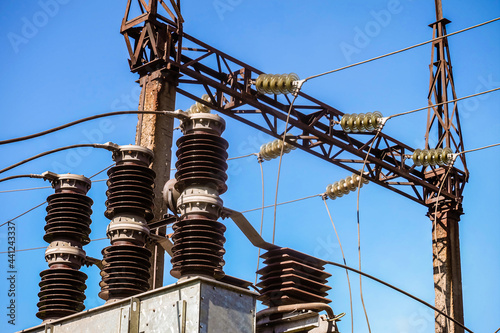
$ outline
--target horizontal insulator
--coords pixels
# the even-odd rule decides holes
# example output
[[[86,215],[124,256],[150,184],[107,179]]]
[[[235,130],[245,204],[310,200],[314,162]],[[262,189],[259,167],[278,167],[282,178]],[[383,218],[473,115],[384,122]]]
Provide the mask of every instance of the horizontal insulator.
[[[149,290],[149,275],[151,251],[143,247],[132,245],[112,245],[102,250],[104,267],[101,272],[102,280],[100,284],[101,288],[99,295],[103,300],[129,297]]]
[[[178,160],[176,164],[177,171],[175,175],[177,181],[176,188],[180,193],[187,187],[193,185],[201,185],[214,184],[221,195],[228,189],[225,183],[228,178],[226,172],[228,167],[226,161],[228,157],[227,151],[228,145],[226,140],[216,135],[208,134],[189,134],[181,137],[177,142],[178,149],[176,153]]]
[[[195,218],[197,219],[187,219],[176,222],[173,227],[174,231],[172,238],[174,245],[172,249],[173,253],[171,261],[173,267],[171,274],[175,277],[179,277],[191,274],[214,276],[219,276],[223,275],[222,268],[225,264],[223,257],[225,252],[223,245],[225,242],[224,233],[226,229],[222,223],[209,219]]]
[[[153,189],[155,174],[153,170],[147,167],[133,164],[125,164],[115,166],[108,171],[109,180],[107,181],[108,189],[106,193],[108,198],[106,205],[107,209],[105,213],[106,217],[111,219],[118,214],[132,214],[145,217],[147,221],[153,218],[153,200],[154,196]]]
[[[85,307],[83,303],[85,298],[84,291],[86,288],[85,282],[87,278],[87,275],[79,271],[71,269],[65,269],[60,268],[44,270],[40,274],[42,279],[39,284],[41,289],[38,295],[40,300],[37,304],[39,310],[36,316],[41,319],[57,319],[82,311]]]
[[[265,305],[274,306],[289,304],[315,302],[329,303],[331,301],[325,297],[330,287],[326,286],[327,278],[332,275],[324,271],[324,261],[288,248],[281,248],[268,251],[263,255],[265,267],[258,271],[258,274],[262,275],[258,285],[261,289],[261,295],[259,298]]]
[[[93,202],[90,198],[85,195],[73,193],[58,193],[50,195],[47,199],[48,204],[47,209],[45,232],[44,241],[51,242],[60,239],[72,239],[86,245],[90,242],[89,235],[91,231],[89,227],[91,223],[91,217],[92,211],[91,206]]]

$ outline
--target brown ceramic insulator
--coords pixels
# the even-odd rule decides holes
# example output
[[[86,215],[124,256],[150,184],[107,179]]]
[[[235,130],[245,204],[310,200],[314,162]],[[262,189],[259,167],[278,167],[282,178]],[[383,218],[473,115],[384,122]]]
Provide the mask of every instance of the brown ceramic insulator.
[[[224,264],[223,256],[225,252],[223,245],[225,242],[224,233],[226,229],[223,224],[213,219],[199,218],[184,219],[173,224],[174,233],[172,237],[174,244],[172,249],[173,253],[171,261],[173,267],[171,271],[171,275],[178,278],[188,275],[204,275],[212,277],[222,277],[224,274],[222,268]]]
[[[106,205],[107,209],[104,215],[110,219],[119,214],[129,214],[146,217],[147,222],[153,218],[153,187],[155,176],[155,172],[151,169],[144,166],[128,163],[114,166],[108,170],[109,179],[107,183],[108,189],[106,193],[108,198]]]
[[[90,243],[89,235],[91,231],[89,227],[91,223],[91,217],[92,212],[91,207],[93,203],[92,199],[83,194],[71,193],[57,193],[50,195],[47,199],[48,204],[47,209],[45,232],[44,240],[49,243],[60,239],[73,240],[84,245]]]
[[[73,269],[59,268],[53,268],[40,272],[41,280],[39,284],[41,288],[38,295],[40,300],[37,304],[39,310],[36,316],[43,320],[60,318],[82,311],[85,307],[83,303],[85,298],[84,291],[86,288],[85,282],[88,276],[84,273]]]
[[[147,249],[143,247],[134,245],[112,245],[102,251],[104,268],[101,272],[102,280],[100,284],[101,290],[98,296],[105,300],[112,299],[119,299],[135,295],[147,291],[149,288],[148,280],[150,276],[149,272],[150,266],[149,258],[151,257],[151,252]]]
[[[261,295],[258,299],[262,301],[264,305],[275,306],[291,304],[317,302],[328,303],[332,300],[326,299],[327,291],[331,288],[326,285],[327,279],[332,275],[324,271],[325,262],[316,258],[288,248],[278,248],[269,251],[261,256],[264,260],[265,267],[258,271],[261,282],[256,285],[262,289],[260,291]]]
[[[220,194],[224,193],[227,189],[225,182],[227,179],[226,171],[228,166],[226,162],[228,155],[226,151],[228,144],[226,140],[214,134],[188,134],[181,137],[177,142],[178,149],[176,153],[178,160],[176,164],[177,171],[175,175],[177,180],[176,189],[181,193],[187,186],[213,184]]]

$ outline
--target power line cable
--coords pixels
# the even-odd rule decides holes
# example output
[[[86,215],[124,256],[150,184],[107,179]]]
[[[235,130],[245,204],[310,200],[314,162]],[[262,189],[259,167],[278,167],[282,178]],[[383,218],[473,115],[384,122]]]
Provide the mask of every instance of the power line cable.
[[[430,105],[409,111],[396,114],[387,117],[386,120],[400,116],[409,114],[428,109],[429,108],[438,106],[455,102],[466,99],[493,92],[500,90],[500,86],[496,88],[492,89],[482,92],[470,95],[439,103],[431,105]]]
[[[258,160],[258,162],[260,166],[261,173],[261,177],[262,197],[262,206],[260,230],[259,234],[260,234],[261,237],[263,232],[264,214],[265,198],[264,174],[263,165],[262,166],[263,161],[261,157],[259,155]],[[255,282],[254,284],[257,285],[259,265],[260,265],[260,258],[261,248],[258,248],[257,265],[256,271]]]
[[[468,332],[473,333],[473,332],[462,324],[441,311],[430,304],[413,295],[398,288],[371,275],[363,272],[359,270],[334,262],[330,261],[326,261],[326,263],[331,265],[350,270],[360,275],[362,275],[375,281],[401,293],[408,297],[409,297],[421,303],[448,318]]]
[[[48,189],[52,187],[50,186],[42,186],[44,187],[40,187],[26,188],[18,189],[6,190],[0,191],[0,194],[5,193],[17,192],[22,191],[26,191],[44,189]],[[228,158],[227,160],[235,160],[252,156],[256,156],[259,154],[255,153],[251,153],[253,154],[249,154],[235,157]],[[97,180],[93,180],[92,183],[107,181],[107,179],[101,179]],[[177,169],[176,168],[173,168],[169,171],[173,171]]]
[[[481,150],[494,147],[500,145],[500,143],[495,143],[497,144],[493,144],[486,146],[482,147],[468,150],[457,153],[460,154],[458,155],[468,153]]]
[[[322,196],[326,209],[337,238],[340,248],[344,264],[344,265],[348,266],[347,265],[342,245],[334,222],[329,209],[328,205],[326,201],[326,197]],[[350,281],[348,270],[346,268],[346,274],[348,286],[350,303],[351,319],[351,332],[354,333],[354,323],[353,319],[354,317],[353,308],[352,295]]]
[[[38,205],[37,205],[30,209],[15,217],[0,225],[0,227],[1,227],[7,224],[12,222],[20,217],[21,217],[26,214],[40,207],[46,203],[46,201],[45,201]]]
[[[15,175],[3,178],[0,179],[0,182],[2,182],[14,179],[23,178],[32,178],[43,179],[44,177],[43,175],[37,174],[21,174],[19,175]]]
[[[32,208],[13,218],[7,221],[0,225],[0,227],[1,227],[10,223],[17,219],[34,210],[42,206],[47,202],[45,201],[40,204],[35,206]],[[103,172],[105,171],[114,165],[114,163],[109,166],[101,170],[93,175],[88,178],[91,179]]]
[[[45,156],[62,151],[70,149],[87,147],[94,148],[100,148],[108,150],[112,150],[113,148],[111,144],[74,144],[76,145],[71,145],[58,148],[40,153],[29,158],[23,160],[19,162],[0,170],[0,174],[7,171],[26,163],[32,161],[41,157]]]
[[[0,141],[0,145],[23,141],[38,137],[58,131],[81,123],[100,118],[119,115],[132,114],[155,114],[176,116],[181,114],[182,111],[179,110],[175,111],[147,111],[132,110],[128,111],[119,111],[104,113],[92,116],[87,117],[59,126],[40,132],[33,134],[21,137],[10,139]]]
[[[20,249],[13,251],[15,252],[21,252],[37,250],[43,249],[47,249],[47,246],[42,246],[44,247],[37,247],[24,249]],[[102,238],[92,239],[91,242],[103,240],[105,240],[109,238],[106,237]],[[12,251],[2,251],[0,254],[4,254],[11,253]]]
[[[277,206],[288,204],[304,200],[316,197],[320,197],[324,194],[322,192],[321,194],[317,194],[304,197],[288,201],[279,203],[278,202]],[[243,211],[239,212],[241,213],[246,213],[258,210],[261,210],[262,208],[263,207],[260,207],[256,208],[250,209]],[[274,207],[274,204],[270,205],[268,205],[264,207],[263,208],[265,209]]]
[[[42,186],[44,187],[40,187],[26,188],[18,189],[6,190],[0,191],[0,194],[4,193],[8,193],[24,191],[36,190],[43,189],[49,189],[53,187],[49,186]],[[109,180],[107,179],[101,179],[97,180],[93,180],[92,183],[103,182]]]
[[[276,220],[277,208],[278,190],[279,188],[280,174],[283,154],[284,152],[286,134],[287,134],[288,125],[293,105],[298,96],[299,93],[302,85],[300,84],[294,94],[294,97],[290,105],[287,115],[284,132],[282,138],[283,143],[281,149],[279,159],[276,188],[274,207],[273,227],[273,231],[272,242],[274,245],[275,239]]]
[[[303,80],[303,82],[329,74],[337,72],[353,67],[380,59],[400,53],[421,46],[455,35],[484,25],[500,20],[500,17],[494,19],[469,27],[449,34],[445,35],[408,47],[395,51],[379,56],[366,60],[356,63],[332,70],[319,74],[311,76]]]
[[[360,191],[362,184],[362,180],[364,173],[364,169],[366,165],[370,152],[378,136],[382,129],[382,127],[379,127],[374,137],[373,138],[366,155],[360,172],[360,176],[358,185],[357,196],[357,225],[358,247],[358,259],[359,269],[361,272],[361,252],[360,229]],[[361,274],[359,279],[360,285],[360,297],[369,332],[371,332],[371,329],[364,301],[363,293],[362,288],[362,279]]]

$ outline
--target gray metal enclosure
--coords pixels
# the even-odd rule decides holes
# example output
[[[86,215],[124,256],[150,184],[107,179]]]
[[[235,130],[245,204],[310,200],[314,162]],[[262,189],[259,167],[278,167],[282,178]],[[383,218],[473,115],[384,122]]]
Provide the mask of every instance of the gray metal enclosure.
[[[92,309],[45,324],[21,331],[33,333],[125,333],[151,333],[155,332],[168,333],[216,333],[227,332],[250,333],[255,332],[255,308],[257,293],[213,280],[201,277],[194,277],[174,284]]]

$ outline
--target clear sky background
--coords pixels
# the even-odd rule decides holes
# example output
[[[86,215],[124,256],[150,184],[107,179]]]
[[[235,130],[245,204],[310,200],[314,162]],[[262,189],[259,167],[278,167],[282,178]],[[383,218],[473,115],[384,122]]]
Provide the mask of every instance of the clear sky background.
[[[84,1],[58,0],[57,6],[46,7],[50,0],[0,2],[0,96],[1,103],[0,140],[25,135],[91,115],[117,110],[137,109],[139,91],[136,75],[129,72],[126,47],[119,29],[126,1]],[[263,71],[273,73],[296,72],[302,78],[386,53],[430,39],[433,31],[427,26],[435,20],[434,2],[405,0],[291,1],[212,0],[208,1],[182,1],[187,33]],[[500,147],[468,154],[470,179],[465,189],[460,233],[465,322],[475,332],[493,333],[500,325],[500,266],[499,218],[500,184],[497,175]],[[374,184],[369,184],[361,190],[361,229],[363,270],[434,304],[432,266],[431,227],[424,207]],[[401,54],[310,81],[303,87],[303,91],[346,113],[359,113],[379,110],[387,116],[427,105],[431,45],[427,45]],[[461,97],[500,86],[500,23],[495,23],[449,38],[457,95]],[[322,200],[314,198],[278,208],[276,243],[329,260],[341,261],[341,254]],[[112,141],[121,145],[134,142],[136,115],[93,121],[36,139],[0,147],[2,168],[43,151],[70,144]],[[433,332],[433,312],[420,304],[369,280],[364,280],[364,298],[373,332]],[[7,324],[7,254],[0,254],[0,332],[12,332],[39,324],[36,314],[41,271],[47,268],[43,249],[17,253],[17,315],[15,327]],[[279,202],[324,192],[326,186],[349,175],[346,171],[297,149],[283,158]],[[500,142],[500,93],[496,92],[459,103],[465,146],[469,149]],[[1,176],[50,171],[91,175],[111,164],[111,153],[99,150],[77,150],[63,152],[31,162]],[[260,171],[255,158],[229,161],[229,190],[223,197],[226,206],[236,210],[258,208],[261,202]],[[254,282],[257,252],[232,223],[227,220],[225,269],[228,274]],[[456,31],[500,16],[500,1],[444,0],[444,16],[452,21],[447,32]],[[328,203],[341,238],[348,265],[357,266],[356,195],[352,194]],[[257,152],[261,144],[273,138],[227,118],[227,129],[223,136],[230,142],[229,155],[233,157]],[[414,148],[423,148],[426,116],[424,112],[398,118],[385,125],[384,132]],[[0,193],[2,223],[44,201],[53,191],[49,189]],[[16,220],[18,249],[48,246],[43,240],[45,209],[39,208]],[[342,332],[350,332],[349,299],[345,271],[328,266],[333,276],[329,279],[331,304],[336,313],[347,312],[339,327]],[[91,239],[105,237],[105,182],[96,182],[89,193],[94,202]],[[100,276],[97,267],[82,268],[88,276],[85,306],[89,309],[104,304],[98,296]],[[355,332],[367,332],[359,296],[358,277],[351,273],[353,291]],[[264,163],[266,204],[274,202],[277,160]],[[0,184],[0,191],[46,186],[42,180],[22,179]],[[88,255],[101,258],[100,250],[110,243],[104,239],[85,246]],[[269,240],[272,234],[272,210],[266,210],[263,235]],[[256,228],[260,226],[260,211],[246,214]],[[0,231],[0,252],[7,251],[5,226]],[[193,102],[178,95],[177,107],[186,110]],[[356,36],[370,27],[369,36],[361,44]],[[167,261],[165,284],[174,283]],[[347,44],[357,48],[353,54],[342,50]],[[393,10],[381,21],[380,12]]]

